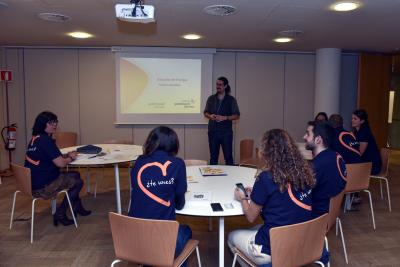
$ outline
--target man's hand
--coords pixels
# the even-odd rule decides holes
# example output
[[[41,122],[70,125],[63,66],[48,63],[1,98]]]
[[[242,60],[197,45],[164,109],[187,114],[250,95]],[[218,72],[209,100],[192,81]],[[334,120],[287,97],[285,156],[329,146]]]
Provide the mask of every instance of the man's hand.
[[[78,152],[76,151],[71,151],[73,152],[68,152],[67,156],[68,154],[68,158],[69,157],[74,160],[77,158],[78,154]]]

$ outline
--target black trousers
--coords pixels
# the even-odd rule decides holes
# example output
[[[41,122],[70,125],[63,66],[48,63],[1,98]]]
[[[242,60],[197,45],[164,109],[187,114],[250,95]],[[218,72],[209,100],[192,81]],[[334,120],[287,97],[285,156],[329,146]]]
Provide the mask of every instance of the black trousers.
[[[233,151],[232,147],[233,141],[233,132],[231,131],[211,131],[213,132],[208,132],[209,141],[210,157],[210,165],[217,165],[219,156],[220,147],[222,147],[222,149],[224,156],[226,166],[227,165],[232,165],[234,164],[233,159],[233,154],[232,156]]]

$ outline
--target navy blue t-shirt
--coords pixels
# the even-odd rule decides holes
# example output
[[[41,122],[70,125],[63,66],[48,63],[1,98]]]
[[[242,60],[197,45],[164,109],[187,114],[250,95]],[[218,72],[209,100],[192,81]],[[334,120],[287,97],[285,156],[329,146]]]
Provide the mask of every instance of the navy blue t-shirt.
[[[330,199],[340,193],[345,188],[347,181],[347,175],[345,163],[340,155],[336,152],[330,149],[326,149],[318,154],[312,161],[314,169],[316,181],[316,185],[313,189],[312,194],[312,216],[315,218],[329,212]]]
[[[56,166],[53,162],[53,160],[62,155],[55,142],[56,141],[46,134],[40,134],[42,135],[33,136],[27,147],[26,153],[25,166],[31,169],[32,190],[37,190],[43,188],[50,183],[56,179],[57,179],[60,173],[59,167]]]
[[[182,198],[187,190],[186,171],[186,167],[184,161],[178,157],[170,156],[163,151],[155,151],[150,155],[140,156],[135,163],[131,172],[131,182],[132,186],[131,203],[131,207],[129,212],[129,216],[148,219],[171,220],[175,220],[175,213],[176,199]]]
[[[229,94],[225,94],[224,98],[221,100],[218,99],[218,94],[212,94],[207,100],[204,112],[205,113],[227,116],[236,115],[240,115],[239,107],[235,98]],[[208,127],[208,131],[212,132],[213,131],[224,131],[222,132],[232,131],[232,121],[226,120],[219,122],[214,121],[209,119]]]
[[[263,171],[257,178],[254,184],[251,195],[251,201],[262,207],[261,215],[264,221],[264,223],[255,236],[255,243],[262,246],[262,252],[271,256],[270,239],[270,228],[303,222],[311,219],[311,206],[312,202],[311,193],[311,189],[304,190],[303,192],[297,191],[294,188],[290,187],[282,193],[281,193],[277,184],[273,180],[271,172],[267,171]]]
[[[381,157],[374,137],[371,131],[368,127],[365,127],[361,126],[359,131],[355,132],[356,137],[359,142],[364,142],[368,143],[367,147],[363,154],[361,156],[363,162],[372,162],[372,167],[371,174],[377,174],[380,172],[382,163]]]
[[[361,163],[360,145],[353,133],[347,131],[340,127],[335,129],[335,138],[333,143],[332,144],[332,149],[339,153],[342,157],[345,163],[346,164]]]

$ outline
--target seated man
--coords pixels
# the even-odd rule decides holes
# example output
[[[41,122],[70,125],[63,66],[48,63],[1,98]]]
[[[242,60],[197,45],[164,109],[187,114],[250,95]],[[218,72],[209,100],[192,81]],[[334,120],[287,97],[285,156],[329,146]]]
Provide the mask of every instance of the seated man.
[[[313,218],[318,217],[325,213],[329,212],[330,199],[340,193],[345,188],[346,182],[346,172],[345,163],[339,154],[329,148],[334,134],[333,129],[328,123],[322,122],[310,121],[308,125],[306,133],[303,137],[306,143],[306,149],[311,150],[313,155],[312,165],[314,169],[316,181],[316,185],[312,192],[312,214]]]
[[[316,218],[324,214],[329,212],[330,200],[331,198],[336,196],[345,188],[346,182],[346,169],[345,164],[341,156],[330,148],[334,134],[333,128],[326,122],[310,121],[308,125],[306,132],[303,138],[306,143],[306,149],[311,150],[313,155],[312,164],[315,172],[316,184],[312,191],[312,218]],[[325,246],[320,261],[326,264],[329,262],[329,254]]]
[[[329,122],[334,129],[335,135],[332,144],[332,149],[340,154],[346,164],[361,163],[360,145],[358,141],[352,132],[346,131],[343,127],[343,118],[338,114],[334,114],[329,117]]]

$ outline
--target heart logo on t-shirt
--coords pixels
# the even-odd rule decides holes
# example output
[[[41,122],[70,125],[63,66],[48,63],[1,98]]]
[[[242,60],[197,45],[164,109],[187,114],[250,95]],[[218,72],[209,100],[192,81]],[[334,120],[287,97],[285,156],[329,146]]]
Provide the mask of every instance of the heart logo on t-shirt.
[[[343,141],[343,137],[346,135],[350,135],[354,140],[356,140],[355,136],[352,133],[348,132],[344,132],[340,133],[339,137],[339,141],[343,146],[349,150],[354,152],[358,154],[359,155],[361,155],[359,151],[356,149],[348,145]]]
[[[165,206],[169,207],[171,203],[170,204],[170,200],[166,201],[155,195],[145,188],[145,187],[142,183],[142,178],[141,176],[144,170],[149,167],[154,166],[158,167],[161,169],[163,177],[167,176],[167,168],[171,163],[171,161],[167,161],[163,164],[156,162],[148,163],[142,166],[139,171],[138,174],[137,179],[139,187],[146,195],[158,203]]]

